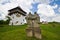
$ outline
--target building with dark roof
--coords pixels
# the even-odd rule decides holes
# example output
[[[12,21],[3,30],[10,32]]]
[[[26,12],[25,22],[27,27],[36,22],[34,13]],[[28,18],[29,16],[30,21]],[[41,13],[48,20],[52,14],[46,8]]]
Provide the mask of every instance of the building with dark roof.
[[[24,24],[26,20],[25,21],[26,12],[23,10],[18,6],[19,7],[16,7],[7,11],[10,12],[8,14],[11,20],[10,21],[9,25],[20,25]]]

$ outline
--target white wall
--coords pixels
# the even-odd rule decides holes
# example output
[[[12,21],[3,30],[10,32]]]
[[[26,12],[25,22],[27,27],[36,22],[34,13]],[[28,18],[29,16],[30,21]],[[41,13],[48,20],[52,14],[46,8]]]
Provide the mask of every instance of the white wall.
[[[16,17],[17,13],[13,14],[9,17],[11,18],[9,25],[12,25],[13,22],[13,25],[17,25],[21,25],[25,23],[26,19],[25,21],[25,16],[21,15],[19,16],[21,17]],[[16,21],[18,21],[18,23],[16,24]],[[13,17],[14,17],[14,18],[13,19]],[[23,20],[24,20],[24,21],[23,22]]]

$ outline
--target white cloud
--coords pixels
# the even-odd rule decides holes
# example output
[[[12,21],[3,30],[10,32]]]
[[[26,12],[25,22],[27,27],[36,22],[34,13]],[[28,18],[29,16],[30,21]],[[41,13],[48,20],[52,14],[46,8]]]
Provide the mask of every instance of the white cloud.
[[[51,7],[54,9],[55,9],[59,6],[56,4],[53,4],[55,5]]]
[[[60,6],[58,10],[60,13]]]
[[[0,0],[0,4],[4,4],[3,5],[10,2],[10,0]]]
[[[17,3],[18,1],[18,5],[20,5],[24,11],[28,12],[32,11],[30,10],[32,7],[33,0],[22,0],[24,1],[18,0]]]
[[[38,2],[47,3],[51,1],[48,0],[0,0],[0,4],[6,2],[8,2],[4,5],[0,5],[0,9],[3,11],[5,12],[3,13],[7,13],[4,11],[7,11],[12,8],[18,5],[25,11],[28,12],[32,11],[30,10],[32,7],[32,3],[36,3],[38,1]],[[9,2],[10,2],[10,3],[9,4]]]
[[[3,12],[0,12],[0,16],[0,20],[5,18],[5,15],[3,14],[1,14]]]
[[[39,3],[48,4],[54,1],[55,0],[33,0],[36,2],[34,3]]]
[[[32,7],[31,3],[32,5],[32,0],[28,1],[30,0],[10,0],[11,3],[6,3],[5,5],[0,5],[1,6],[2,6],[2,8],[0,6],[1,10],[3,8],[4,10],[9,11],[7,9],[10,9],[16,7],[14,6],[19,6],[24,10],[27,12],[29,12]],[[28,2],[28,3],[27,4],[27,2]],[[5,9],[4,9],[4,8],[5,8]]]
[[[54,17],[53,17],[52,21],[60,22],[60,14],[58,14]]]
[[[37,11],[39,14],[41,18],[41,22],[42,20],[47,21],[51,21],[50,17],[52,17],[52,20],[60,21],[58,20],[56,20],[60,18],[60,16],[56,16],[55,18],[55,13],[53,9],[58,7],[58,5],[56,3],[54,6],[50,6],[49,3],[53,2],[55,0],[50,1],[52,0],[0,0],[0,6],[0,12],[4,12],[2,13],[0,13],[0,14],[4,14],[0,17],[0,20],[2,18],[6,18],[4,17],[8,14],[8,10],[16,7],[19,6],[25,11],[28,13],[32,10],[29,9],[32,9],[32,4],[37,3],[42,3],[38,5],[38,10]],[[3,2],[8,2],[3,5],[1,3],[5,3]],[[53,17],[54,15],[54,19]],[[60,12],[60,9],[59,10]]]
[[[29,10],[33,7],[32,6],[33,1],[31,0],[10,0],[10,4],[9,2],[3,5],[1,3],[5,2],[7,0],[1,0],[0,5],[0,12],[4,12],[0,14],[4,14],[5,16],[2,15],[4,18],[8,13],[8,9],[9,10],[18,6],[20,6],[23,10],[27,12],[27,13],[31,11]],[[0,18],[2,18],[1,16]]]
[[[53,8],[52,7],[52,6],[45,4],[39,4],[38,7],[37,13],[40,15],[41,19],[39,20],[44,21],[48,21],[48,22],[53,20],[53,19],[55,20],[53,21],[58,20],[56,19],[58,18],[54,19],[56,17],[56,15]],[[60,17],[59,16],[59,18],[60,18]]]
[[[0,13],[2,16],[3,17],[0,17],[1,18],[3,18],[3,20],[8,13],[8,10],[17,6],[18,5],[14,3],[12,6],[12,3],[8,3],[4,5],[0,5],[0,12],[3,12],[1,13]],[[2,14],[3,14],[4,15],[2,15]]]
[[[53,9],[50,5],[43,4],[39,4],[38,7],[37,13],[38,13],[44,16],[51,17],[49,16],[54,16],[55,14],[54,10]]]

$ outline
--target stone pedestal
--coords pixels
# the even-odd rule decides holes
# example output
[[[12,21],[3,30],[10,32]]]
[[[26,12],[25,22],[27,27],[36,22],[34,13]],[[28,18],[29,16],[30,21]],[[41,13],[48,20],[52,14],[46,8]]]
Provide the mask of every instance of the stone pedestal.
[[[41,39],[41,31],[39,27],[33,27],[35,28],[31,27],[28,27],[26,30],[27,36],[29,37],[33,37],[33,36],[37,38]]]

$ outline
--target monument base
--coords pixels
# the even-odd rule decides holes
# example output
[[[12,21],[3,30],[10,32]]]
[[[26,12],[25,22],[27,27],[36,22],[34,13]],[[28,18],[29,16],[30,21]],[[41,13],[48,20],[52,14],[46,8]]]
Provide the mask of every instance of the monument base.
[[[40,27],[29,27],[26,29],[26,33],[28,37],[33,37],[33,36],[37,38],[41,39],[41,31]]]

